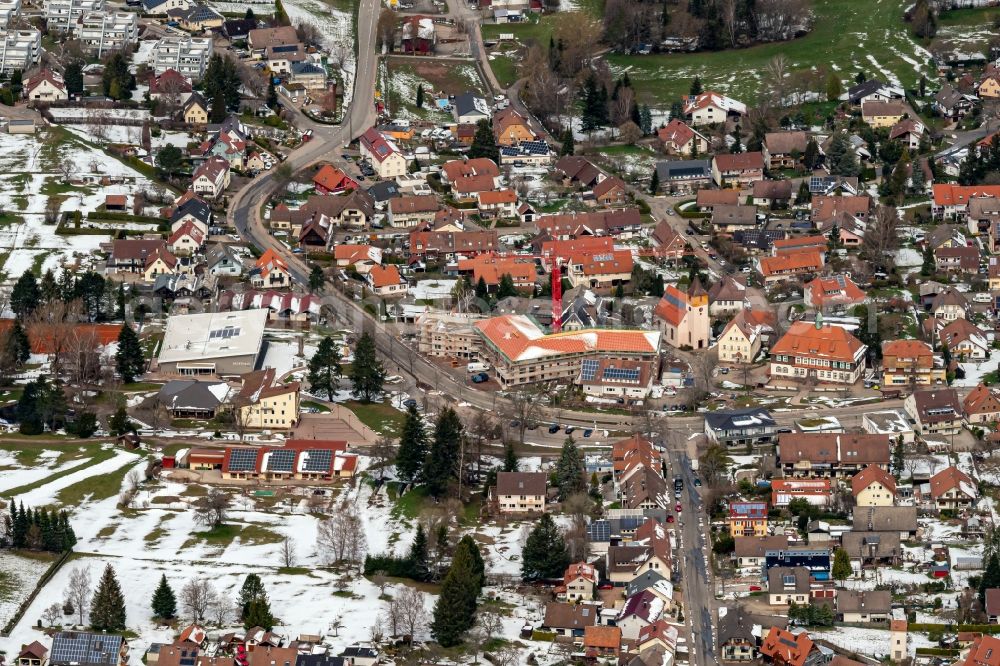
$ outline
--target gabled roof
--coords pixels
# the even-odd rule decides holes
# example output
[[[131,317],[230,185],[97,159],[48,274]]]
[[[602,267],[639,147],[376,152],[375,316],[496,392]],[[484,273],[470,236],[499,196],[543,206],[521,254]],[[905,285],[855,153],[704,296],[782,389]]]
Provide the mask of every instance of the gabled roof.
[[[497,472],[496,489],[498,495],[546,496],[547,476],[542,472]]]
[[[792,433],[779,435],[778,458],[782,464],[793,464],[807,461],[811,463],[845,463],[855,465],[888,465],[890,458],[890,436],[885,434]]]
[[[768,151],[772,155],[778,154],[789,155],[796,151],[801,154],[805,152],[809,139],[808,134],[804,131],[784,131],[780,132],[769,132],[765,134],[764,144]]]
[[[388,286],[402,284],[403,281],[395,264],[390,264],[384,267],[377,265],[371,268],[368,275],[374,288],[380,288]]]
[[[736,100],[712,91],[706,91],[695,96],[686,97],[684,101],[683,114],[689,115],[696,111],[713,106],[718,108],[728,113],[735,113],[743,116],[747,112],[746,105]]]
[[[654,354],[658,351],[660,334],[656,331],[601,329],[586,329],[578,331],[566,331],[547,335],[528,317],[521,315],[502,315],[476,322],[475,327],[487,342],[510,360],[515,362],[565,354],[578,354],[590,352]]]
[[[788,666],[804,666],[809,655],[814,649],[814,643],[805,631],[795,634],[777,627],[772,627],[764,639],[760,649],[762,655],[776,662],[780,662]]]
[[[715,163],[717,168],[722,172],[763,170],[765,165],[762,152],[758,151],[733,154],[719,154],[715,156]]]
[[[701,136],[684,122],[678,118],[673,118],[666,126],[661,128],[657,131],[657,135],[660,141],[671,144],[678,147],[682,147],[692,140],[696,135]]]
[[[389,142],[386,138],[373,127],[366,130],[359,140],[361,144],[375,161],[382,162],[399,152],[393,144]]]
[[[823,267],[823,257],[819,251],[803,251],[783,254],[771,257],[760,257],[759,262],[759,272],[766,277],[793,272],[805,273],[817,271]]]
[[[874,483],[879,483],[895,496],[896,488],[895,478],[885,470],[875,465],[870,465],[853,476],[851,480],[852,493],[855,497]]]
[[[965,397],[963,404],[964,410],[967,415],[982,414],[991,414],[1000,413],[1000,400],[986,385],[981,382]]]
[[[969,476],[954,466],[949,466],[931,477],[929,482],[931,496],[936,499],[944,495],[951,490],[957,490],[962,494],[974,499],[978,496],[977,486]]]
[[[983,634],[975,638],[964,659],[960,662],[955,666],[1000,666],[1000,639],[988,634]]]
[[[821,358],[845,362],[851,362],[866,349],[865,345],[844,328],[827,324],[818,326],[808,322],[798,321],[792,323],[785,335],[771,349],[772,357],[776,355],[806,356],[812,358]]]

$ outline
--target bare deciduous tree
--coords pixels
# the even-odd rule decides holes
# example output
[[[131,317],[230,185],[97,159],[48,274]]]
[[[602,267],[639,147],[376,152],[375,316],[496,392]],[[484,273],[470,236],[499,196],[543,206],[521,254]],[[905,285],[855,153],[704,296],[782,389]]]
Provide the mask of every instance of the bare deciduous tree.
[[[282,541],[282,546],[281,551],[283,566],[287,568],[293,567],[295,565],[296,557],[295,547],[291,538],[286,536]]]
[[[372,460],[371,467],[377,470],[377,477],[380,482],[383,480],[386,466],[392,462],[396,456],[396,449],[395,440],[389,437],[383,436],[378,438],[370,450],[370,455]]]
[[[232,617],[236,614],[236,609],[233,601],[224,594],[216,594],[214,599],[211,602],[208,610],[211,614],[212,618],[217,626],[222,627],[227,625]]]
[[[66,598],[72,605],[76,611],[78,618],[78,624],[83,625],[86,612],[91,594],[91,580],[89,568],[77,567],[71,572],[66,593]]]
[[[380,596],[385,595],[385,591],[388,584],[388,576],[386,571],[382,570],[377,570],[372,576],[372,582],[379,590]]]
[[[299,21],[295,27],[296,34],[300,41],[307,45],[316,45],[320,42],[322,35],[318,27],[313,23],[309,21]]]
[[[408,641],[412,644],[413,637],[426,621],[427,613],[425,606],[425,594],[414,588],[405,586],[395,595],[390,603],[390,607],[396,605],[399,616],[399,628],[408,637]]]
[[[225,522],[228,510],[231,504],[231,499],[229,494],[217,488],[211,488],[206,497],[198,503],[198,510],[195,514],[195,520],[200,524],[210,529],[220,526]]]
[[[897,210],[894,206],[878,205],[865,230],[862,242],[861,251],[862,256],[874,266],[887,272],[894,266],[894,251],[898,249],[900,241],[898,232],[899,222],[899,215]]]
[[[320,522],[318,527],[317,544],[325,555],[324,559],[331,564],[344,563],[356,564],[362,561],[367,549],[367,545],[361,520],[357,510],[353,503],[345,500],[337,507],[332,516]]]
[[[207,579],[196,578],[188,581],[181,590],[180,595],[181,606],[190,617],[192,622],[199,623],[204,619],[209,610],[216,601],[218,596],[213,586]]]
[[[43,622],[50,627],[54,626],[61,616],[61,607],[59,603],[55,602],[44,610],[42,617]]]

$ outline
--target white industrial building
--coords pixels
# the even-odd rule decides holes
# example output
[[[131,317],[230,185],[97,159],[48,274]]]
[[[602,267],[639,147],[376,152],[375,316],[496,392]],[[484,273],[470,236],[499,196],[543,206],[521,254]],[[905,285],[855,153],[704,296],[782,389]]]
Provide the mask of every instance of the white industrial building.
[[[192,376],[200,375],[237,376],[255,370],[263,345],[263,334],[268,315],[268,309],[255,309],[251,310],[170,316],[157,360],[158,371],[164,374]]]

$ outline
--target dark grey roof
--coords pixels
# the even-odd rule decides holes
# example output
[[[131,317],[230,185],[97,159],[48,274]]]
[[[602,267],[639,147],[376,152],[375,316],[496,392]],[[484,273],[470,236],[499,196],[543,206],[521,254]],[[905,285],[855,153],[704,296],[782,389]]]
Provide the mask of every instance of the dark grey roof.
[[[632,579],[626,586],[626,598],[631,597],[654,585],[660,581],[667,580],[664,576],[654,570],[648,570]]]
[[[917,508],[913,506],[888,506],[884,507],[856,507],[854,511],[853,531],[886,532],[916,532],[918,527],[917,516]]]
[[[756,229],[752,230],[738,230],[734,232],[733,237],[734,241],[739,245],[765,251],[769,250],[772,246],[775,240],[783,240],[786,236],[786,232],[781,229]]]
[[[247,19],[236,19],[226,20],[223,25],[223,33],[231,39],[242,38],[246,38],[250,30],[258,28],[260,23],[255,19]]]
[[[50,663],[54,666],[64,666],[70,664],[82,666],[117,666],[119,659],[119,654],[123,640],[121,636],[110,634],[83,632],[59,632],[54,636],[50,656]]]
[[[393,198],[400,197],[401,195],[398,185],[395,181],[388,180],[378,182],[368,188],[367,193],[373,197],[376,202],[383,202]]]
[[[477,112],[481,114],[485,117],[489,117],[489,108],[484,98],[472,92],[467,92],[454,96],[453,105],[458,115],[465,115]]]
[[[755,642],[752,630],[755,623],[752,619],[739,608],[734,609],[730,608],[727,613],[719,618],[718,623],[718,643],[721,646],[732,640]]]
[[[776,423],[768,411],[760,408],[749,408],[737,410],[718,412],[705,412],[705,423],[714,430],[733,430],[751,427],[775,427]]]
[[[855,103],[862,98],[874,93],[881,89],[886,87],[886,84],[876,79],[869,79],[857,85],[853,86],[848,89],[848,95],[850,103]]]
[[[209,386],[226,385],[222,382],[207,382],[195,380],[171,380],[161,388],[157,395],[157,399],[165,406],[170,409],[184,409],[215,410],[223,403],[210,389]]]
[[[656,167],[658,177],[661,182],[675,180],[685,180],[697,178],[710,178],[712,173],[710,160],[678,160],[674,161],[665,161],[657,162]]]
[[[295,62],[291,64],[292,75],[314,74],[326,74],[326,70],[318,65],[307,62]]]
[[[177,207],[171,217],[171,223],[187,215],[190,215],[198,220],[203,222],[206,226],[210,224],[212,217],[212,211],[206,202],[197,197],[192,197]]]
[[[379,652],[374,648],[358,646],[352,646],[345,649],[341,656],[344,657],[349,657],[374,658],[378,656]]]
[[[327,654],[299,654],[296,659],[295,666],[346,666],[346,661],[344,657],[334,656]]]
[[[836,598],[836,608],[838,613],[865,612],[879,614],[887,614],[891,611],[892,593],[887,590],[870,590],[866,591],[844,590],[838,590]]]

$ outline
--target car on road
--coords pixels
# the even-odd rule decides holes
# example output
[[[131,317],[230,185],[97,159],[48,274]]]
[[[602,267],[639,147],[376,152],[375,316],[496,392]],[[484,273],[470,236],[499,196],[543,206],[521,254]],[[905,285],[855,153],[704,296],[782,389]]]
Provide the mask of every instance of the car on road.
[[[593,434],[593,429],[588,428],[583,430],[583,437],[588,438]]]
[[[471,379],[473,383],[483,383],[489,380],[489,375],[483,371],[472,376]]]
[[[749,587],[749,591],[752,592],[760,592],[762,589],[760,585],[750,585]]]
[[[565,431],[566,435],[570,434],[575,431],[576,427],[569,425],[571,426],[566,426]]]
[[[403,402],[403,406],[407,408],[414,407],[418,406],[417,405],[417,401],[413,398],[409,398]]]
[[[666,522],[668,523],[672,523],[676,520],[675,519],[673,515],[667,515],[666,518]]]
[[[701,482],[700,478],[695,478],[693,482],[695,487],[701,487],[702,485],[702,480]]]
[[[601,584],[598,588],[600,590],[610,590],[614,589],[614,588],[613,584],[609,583],[603,583],[605,584]]]
[[[681,503],[677,503],[675,506],[675,511],[679,513],[682,512],[683,508]]]
[[[560,431],[560,426],[557,424],[553,424],[549,426],[548,430],[549,434],[554,434]]]
[[[510,422],[509,427],[513,428],[517,428],[520,424],[520,420],[515,419]]]

